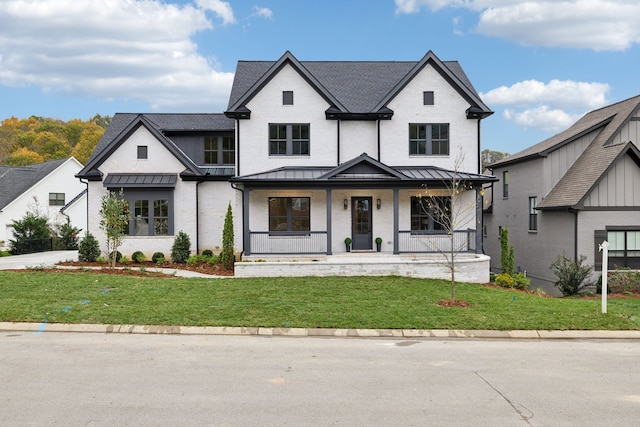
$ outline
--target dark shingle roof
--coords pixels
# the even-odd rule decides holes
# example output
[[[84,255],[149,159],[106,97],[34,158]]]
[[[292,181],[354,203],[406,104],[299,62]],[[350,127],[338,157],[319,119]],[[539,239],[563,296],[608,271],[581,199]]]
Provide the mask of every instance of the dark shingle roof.
[[[482,103],[475,89],[457,61],[439,61],[431,51],[420,61],[298,61],[288,52],[278,61],[239,61],[237,67],[230,97],[228,109],[239,108],[238,103],[251,94],[267,73],[275,72],[275,66],[287,59],[308,72],[323,89],[340,103],[349,113],[366,113],[375,112],[377,107],[397,90],[404,79],[412,77],[411,73],[423,62],[429,60],[442,65],[457,81],[454,85],[461,84],[464,90],[480,108],[489,112],[488,107]]]
[[[235,129],[234,121],[220,113],[212,114],[193,114],[189,113],[171,114],[162,114],[158,113],[150,114],[124,113],[116,113],[113,117],[110,124],[106,130],[87,163],[88,164],[116,139],[120,134],[136,120],[143,117],[155,126],[158,131],[163,133],[170,132],[199,131],[231,131]]]
[[[637,111],[640,107],[640,95],[588,113],[566,130],[542,142],[506,158],[491,165],[492,168],[503,167],[530,159],[542,157],[589,132],[598,131],[597,136],[538,205],[540,209],[553,209],[571,207],[577,207],[589,192],[623,152],[629,151],[629,145],[633,142],[613,144],[612,139]]]
[[[2,209],[34,185],[40,181],[68,160],[70,158],[65,158],[47,162],[25,166],[18,167],[8,166],[0,166],[0,209]]]

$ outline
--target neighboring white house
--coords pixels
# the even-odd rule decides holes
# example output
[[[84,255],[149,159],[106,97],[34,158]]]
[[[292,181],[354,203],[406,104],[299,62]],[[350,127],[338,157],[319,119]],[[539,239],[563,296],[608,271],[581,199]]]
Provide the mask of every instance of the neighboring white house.
[[[124,191],[132,216],[122,252],[169,252],[177,231],[185,231],[191,238],[195,250],[220,248],[224,215],[230,203],[234,213],[236,249],[246,256],[335,254],[346,252],[345,237],[352,238],[352,251],[373,251],[376,237],[382,238],[381,251],[392,254],[437,252],[432,242],[443,240],[443,230],[420,204],[421,196],[431,194],[447,205],[446,188],[456,176],[469,186],[463,203],[474,204],[483,183],[495,180],[480,174],[480,121],[493,113],[482,101],[457,61],[441,61],[430,51],[419,61],[400,62],[300,61],[287,51],[278,61],[239,61],[227,111],[223,114],[116,114],[91,158],[78,177],[89,181],[89,230],[102,240],[97,214],[101,199],[107,190]],[[472,215],[455,231],[467,252],[482,252],[481,208],[474,205]],[[463,163],[454,170],[460,152],[464,153]]]
[[[552,291],[556,278],[549,266],[558,256],[563,255],[577,260],[582,255],[586,256],[586,263],[595,267],[594,280],[599,274],[603,257],[598,247],[606,238],[609,242],[609,268],[620,266],[640,268],[640,152],[637,145],[640,137],[640,95],[588,113],[566,130],[548,139],[489,166],[499,182],[494,185],[492,203],[485,213],[486,236],[484,249],[491,257],[491,270],[500,271],[499,227],[508,227],[509,243],[513,245],[517,268],[526,271],[533,285]]]
[[[20,220],[27,212],[37,210],[48,217],[52,225],[66,223],[68,216],[72,226],[86,230],[87,216],[85,193],[86,186],[74,177],[84,167],[73,157],[61,159],[27,166],[0,166],[0,246],[9,246],[9,240],[13,238],[11,223],[16,220]]]

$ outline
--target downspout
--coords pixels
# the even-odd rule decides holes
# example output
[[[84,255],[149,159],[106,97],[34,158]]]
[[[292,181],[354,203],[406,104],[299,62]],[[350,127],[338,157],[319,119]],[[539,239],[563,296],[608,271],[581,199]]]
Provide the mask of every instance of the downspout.
[[[481,119],[478,119],[477,128],[477,139],[478,143],[477,154],[478,164],[477,162],[478,170],[478,174],[482,174],[481,163]]]
[[[381,122],[379,118],[377,121],[377,159],[380,163],[381,161],[381,134],[380,130],[381,126]]]
[[[200,217],[199,210],[199,185],[203,183],[205,181],[201,179],[196,182],[196,254],[200,254],[199,245],[199,215]]]
[[[87,204],[86,215],[86,224],[87,230],[85,230],[85,236],[89,231],[89,196],[88,185],[88,181],[83,180],[83,178],[79,178],[80,182],[86,185],[87,197],[86,206]]]
[[[244,236],[246,232],[245,221],[245,216],[244,211],[245,207],[243,202],[242,228],[242,234],[243,234],[242,238],[243,244],[243,250],[240,256],[241,256],[241,258],[245,251]],[[242,198],[244,203],[244,190],[245,189],[237,187],[235,183],[230,183],[231,186],[234,190],[239,191],[242,193]]]
[[[578,210],[573,208],[569,208],[568,210],[569,212],[574,214],[574,262],[578,262],[578,215],[579,211]]]
[[[340,150],[341,152],[340,136],[341,132],[340,131],[340,125],[341,121],[338,119],[337,121],[336,119],[337,127],[337,166],[341,165],[340,164]]]

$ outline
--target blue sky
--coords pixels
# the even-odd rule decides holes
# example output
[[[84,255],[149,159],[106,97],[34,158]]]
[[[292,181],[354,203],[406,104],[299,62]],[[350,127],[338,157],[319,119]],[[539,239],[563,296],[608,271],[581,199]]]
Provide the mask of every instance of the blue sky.
[[[588,111],[640,94],[640,3],[636,0],[561,0],[539,1],[503,0],[75,0],[1,0],[0,5],[0,119],[36,115],[68,120],[73,118],[88,119],[95,114],[112,115],[118,112],[224,112],[237,60],[276,60],[288,49],[300,60],[365,60],[418,61],[431,49],[441,60],[458,60],[484,100],[496,113],[482,122],[482,148],[515,153],[564,129]]]

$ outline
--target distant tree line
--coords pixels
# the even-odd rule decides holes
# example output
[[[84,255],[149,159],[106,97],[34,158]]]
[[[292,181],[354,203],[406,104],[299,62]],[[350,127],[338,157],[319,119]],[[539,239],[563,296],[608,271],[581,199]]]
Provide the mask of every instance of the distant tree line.
[[[110,116],[97,115],[85,121],[78,119],[73,119],[67,122],[51,118],[34,116],[24,119],[13,117],[3,120],[0,124],[0,165],[21,166],[73,156],[85,165],[111,120]]]

